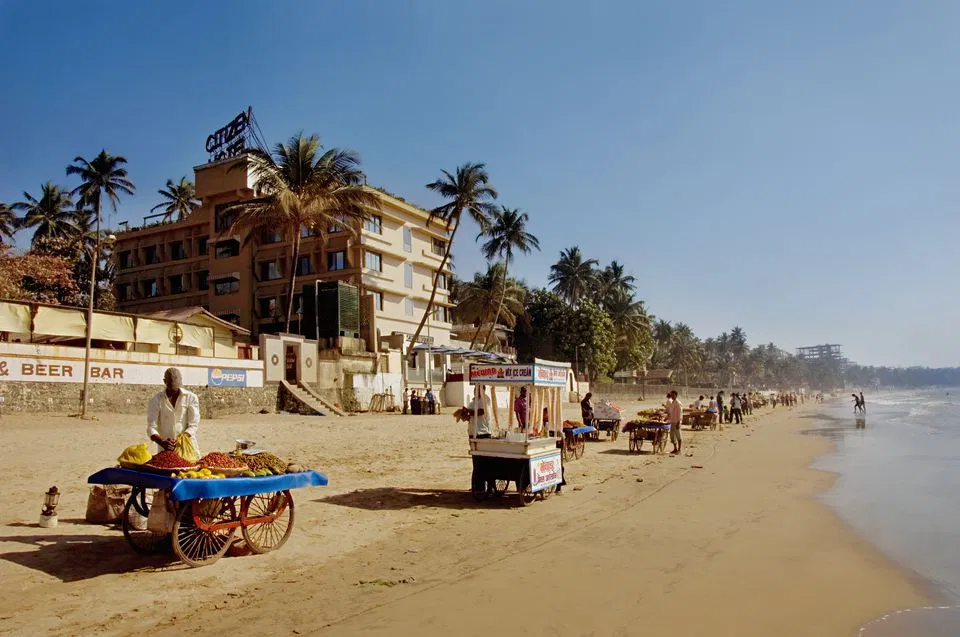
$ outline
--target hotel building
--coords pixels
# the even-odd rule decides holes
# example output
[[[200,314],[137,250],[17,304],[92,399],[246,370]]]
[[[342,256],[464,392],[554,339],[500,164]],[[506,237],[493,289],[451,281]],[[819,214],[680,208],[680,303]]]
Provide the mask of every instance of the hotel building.
[[[118,310],[137,314],[200,306],[220,318],[250,330],[252,334],[283,332],[290,271],[296,269],[295,311],[290,332],[299,333],[302,285],[317,281],[345,281],[360,288],[361,307],[375,316],[376,335],[365,346],[375,352],[389,338],[397,348],[397,340],[413,335],[427,305],[434,275],[438,270],[449,238],[442,224],[427,225],[427,212],[387,193],[371,188],[381,203],[355,236],[336,227],[330,228],[326,242],[304,230],[298,262],[291,263],[291,244],[278,233],[265,230],[248,237],[229,233],[238,212],[228,206],[254,197],[255,187],[243,154],[194,168],[197,196],[202,204],[180,222],[154,224],[118,233],[114,247]],[[450,304],[447,290],[451,271],[441,272],[441,281],[429,327],[430,341],[440,345],[450,344]]]

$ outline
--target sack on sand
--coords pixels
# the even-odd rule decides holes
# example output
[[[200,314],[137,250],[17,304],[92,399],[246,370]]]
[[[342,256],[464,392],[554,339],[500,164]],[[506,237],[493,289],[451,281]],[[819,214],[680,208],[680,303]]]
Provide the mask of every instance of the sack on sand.
[[[122,487],[94,485],[90,488],[85,517],[86,522],[97,524],[111,524],[116,522],[121,518],[127,497],[132,489],[128,487]]]
[[[180,433],[175,440],[175,447],[174,451],[181,457],[189,462],[194,463],[198,462],[200,458],[198,450],[193,441],[192,437],[184,433]]]
[[[172,504],[168,500],[166,492],[159,489],[154,496],[150,511],[147,520],[147,529],[156,534],[166,534],[172,531],[175,520],[175,515]]]

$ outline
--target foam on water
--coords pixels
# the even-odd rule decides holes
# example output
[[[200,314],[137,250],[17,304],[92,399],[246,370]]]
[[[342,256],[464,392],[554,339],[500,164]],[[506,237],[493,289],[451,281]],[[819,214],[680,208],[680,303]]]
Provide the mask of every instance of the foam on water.
[[[892,612],[864,626],[859,633],[864,637],[936,637],[960,635],[960,550],[960,510],[953,506],[956,493],[960,492],[960,417],[952,400],[955,390],[934,391],[867,394],[867,414],[859,425],[852,413],[852,405],[838,403],[825,409],[818,433],[829,436],[836,444],[835,451],[819,459],[814,466],[840,474],[833,489],[822,497],[847,523],[910,571],[928,581],[943,598],[945,605],[919,609],[903,609]]]

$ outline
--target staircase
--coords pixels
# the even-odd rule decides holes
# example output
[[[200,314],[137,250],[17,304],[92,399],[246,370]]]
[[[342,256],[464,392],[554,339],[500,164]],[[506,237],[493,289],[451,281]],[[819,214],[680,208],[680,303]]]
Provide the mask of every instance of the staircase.
[[[278,393],[278,402],[280,410],[303,415],[326,415],[325,408],[322,402],[317,400],[313,395],[299,386],[290,383],[284,380],[281,383]]]
[[[346,416],[345,412],[339,409],[322,397],[321,397],[319,393],[310,386],[299,382],[298,387],[307,393],[317,402],[321,405],[328,411],[340,416]]]

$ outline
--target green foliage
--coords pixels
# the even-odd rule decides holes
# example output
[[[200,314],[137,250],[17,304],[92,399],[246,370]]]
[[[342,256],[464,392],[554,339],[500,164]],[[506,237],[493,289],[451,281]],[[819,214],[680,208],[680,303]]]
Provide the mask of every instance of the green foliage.
[[[526,313],[518,322],[514,336],[519,361],[530,363],[535,358],[563,361],[573,360],[568,358],[560,336],[573,319],[573,310],[560,296],[553,292],[542,289],[536,289],[527,298]]]
[[[566,328],[558,326],[560,339],[568,360],[572,360],[577,354],[582,368],[588,369],[591,380],[609,375],[615,368],[617,362],[616,351],[616,339],[614,325],[608,314],[599,306],[588,300],[583,300],[573,311],[572,320]]]

